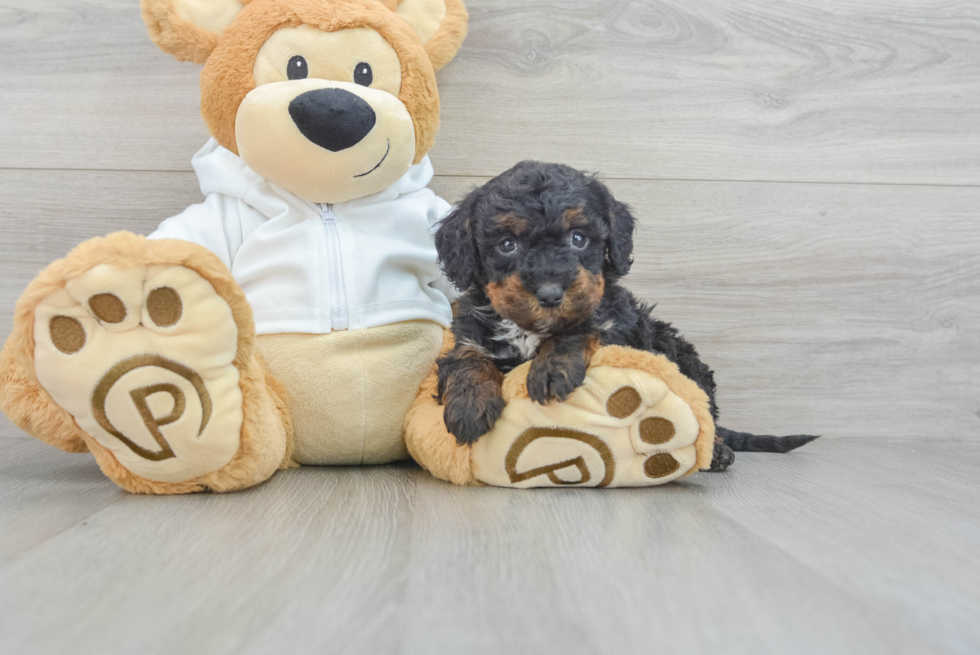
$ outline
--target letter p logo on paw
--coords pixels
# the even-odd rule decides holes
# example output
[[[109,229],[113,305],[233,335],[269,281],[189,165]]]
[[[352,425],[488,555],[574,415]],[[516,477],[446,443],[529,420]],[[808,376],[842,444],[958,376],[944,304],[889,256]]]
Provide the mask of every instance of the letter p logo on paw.
[[[92,412],[95,419],[102,428],[120,440],[137,455],[150,461],[160,461],[175,457],[173,450],[159,429],[163,426],[172,424],[183,418],[187,409],[187,397],[180,387],[170,382],[149,384],[129,389],[129,397],[146,430],[161,449],[155,451],[145,448],[116,428],[107,413],[107,402],[112,391],[131,372],[145,368],[159,368],[177,375],[186,380],[194,390],[201,415],[197,436],[202,434],[210,418],[212,407],[210,396],[199,374],[188,367],[158,355],[139,355],[122,361],[107,372],[95,387],[92,399]],[[173,405],[167,414],[156,415],[147,400],[159,394],[169,394]],[[191,426],[183,426],[185,431]]]

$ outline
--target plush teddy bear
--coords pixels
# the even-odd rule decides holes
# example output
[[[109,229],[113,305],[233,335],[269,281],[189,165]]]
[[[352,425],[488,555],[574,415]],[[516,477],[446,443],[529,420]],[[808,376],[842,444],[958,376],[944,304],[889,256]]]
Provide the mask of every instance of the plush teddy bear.
[[[427,155],[439,126],[439,99],[434,72],[453,58],[466,34],[467,14],[460,0],[142,0],[142,11],[153,42],[178,59],[201,63],[201,111],[212,138],[192,159],[206,200],[163,222],[149,238],[123,232],[88,241],[38,275],[17,303],[14,328],[0,361],[0,393],[3,411],[28,433],[68,451],[91,451],[108,477],[128,491],[153,493],[240,489],[265,480],[280,467],[293,465],[382,463],[408,457],[402,433],[404,418],[443,343],[444,331],[451,321],[451,287],[439,273],[431,230],[450,206],[426,187],[434,174]]]
[[[13,331],[0,354],[0,408],[27,433],[69,452],[92,452],[107,477],[131,492],[163,494],[243,489],[267,479],[278,469],[297,465],[386,463],[411,456],[436,476],[461,484],[612,486],[658,484],[708,466],[714,429],[704,393],[663,357],[614,347],[597,351],[585,385],[564,402],[542,407],[529,401],[523,382],[527,366],[510,373],[502,388],[509,404],[493,432],[472,446],[460,446],[446,430],[434,393],[436,356],[450,348],[453,290],[439,270],[431,231],[450,207],[426,187],[434,174],[427,155],[437,130],[440,109],[434,72],[453,58],[465,36],[467,14],[459,0],[145,0],[141,7],[152,39],[166,54],[205,65],[201,77],[201,111],[212,138],[192,159],[206,200],[163,222],[149,238],[123,232],[88,241],[46,269],[28,286],[16,307]],[[673,428],[669,438],[649,439],[642,426],[667,415]]]

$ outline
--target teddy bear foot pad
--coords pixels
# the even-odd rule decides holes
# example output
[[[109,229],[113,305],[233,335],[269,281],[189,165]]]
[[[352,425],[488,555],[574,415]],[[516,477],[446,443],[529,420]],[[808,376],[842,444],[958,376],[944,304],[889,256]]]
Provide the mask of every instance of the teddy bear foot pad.
[[[34,326],[36,378],[56,402],[71,414],[81,429],[112,453],[122,466],[145,479],[162,482],[183,482],[217,470],[228,464],[239,450],[243,417],[239,370],[234,366],[239,332],[230,307],[201,275],[183,266],[150,266],[121,269],[103,263],[67,281],[64,288],[43,300],[36,308]]]
[[[542,406],[526,398],[512,398],[492,431],[473,445],[472,466],[475,479],[486,484],[521,488],[559,486],[604,487],[631,487],[659,485],[693,472],[698,468],[696,442],[702,430],[693,410],[658,377],[646,371],[608,366],[592,366],[583,384],[563,403],[555,402]]]

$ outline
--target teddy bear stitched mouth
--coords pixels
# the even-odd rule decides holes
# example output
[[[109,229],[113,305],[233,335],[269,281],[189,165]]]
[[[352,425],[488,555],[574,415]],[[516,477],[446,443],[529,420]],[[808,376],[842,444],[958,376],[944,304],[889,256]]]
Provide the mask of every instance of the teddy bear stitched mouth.
[[[304,136],[316,145],[333,152],[337,152],[351,147],[362,141],[373,128],[377,120],[375,112],[369,103],[355,94],[341,88],[323,88],[302,93],[290,102],[288,111],[293,121]]]
[[[390,151],[390,139],[388,139],[386,151],[384,155],[381,159],[373,168],[366,172],[352,177],[356,178],[364,177],[378,169],[387,157]]]

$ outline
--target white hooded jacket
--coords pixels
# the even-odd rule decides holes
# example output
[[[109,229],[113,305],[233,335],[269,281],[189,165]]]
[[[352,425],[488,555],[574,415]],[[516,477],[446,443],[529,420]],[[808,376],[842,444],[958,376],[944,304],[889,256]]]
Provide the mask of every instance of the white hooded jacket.
[[[427,156],[390,187],[374,195],[332,205],[312,204],[258,176],[237,156],[211,139],[191,160],[206,200],[163,222],[149,238],[181,239],[203,245],[221,258],[243,290],[252,307],[258,334],[293,332],[326,333],[341,329],[357,329],[422,318],[447,327],[452,319],[450,300],[457,296],[450,283],[439,272],[432,233],[436,223],[449,211],[450,205],[427,188],[434,172]]]

